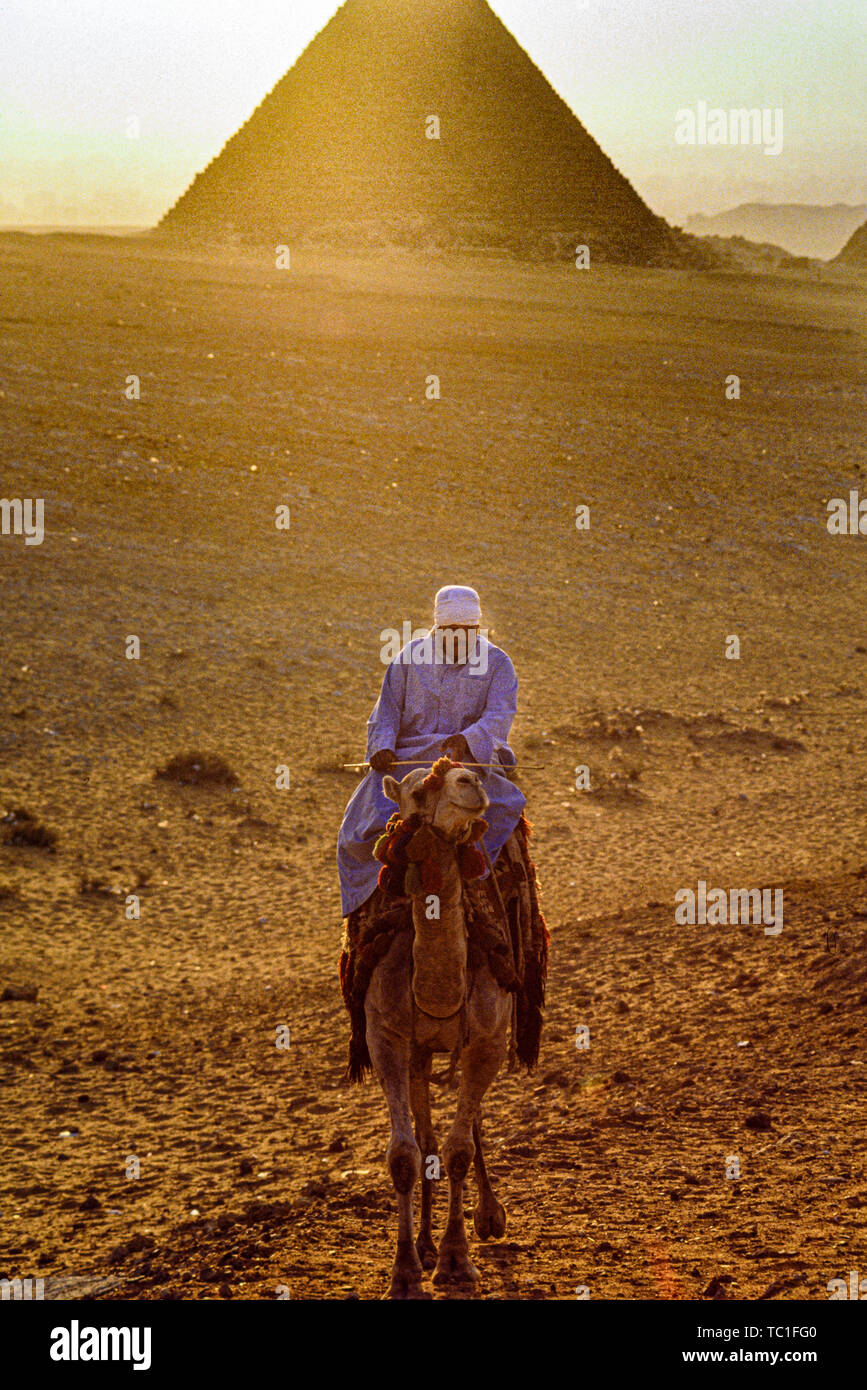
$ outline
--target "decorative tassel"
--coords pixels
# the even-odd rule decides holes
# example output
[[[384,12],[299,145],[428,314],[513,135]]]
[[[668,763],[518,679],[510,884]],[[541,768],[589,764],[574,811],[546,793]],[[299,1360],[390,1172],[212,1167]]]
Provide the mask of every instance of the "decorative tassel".
[[[462,765],[454,763],[446,755],[434,761],[431,772],[425,778],[421,784],[426,791],[436,791],[441,790],[446,773],[453,768]]]
[[[462,846],[459,852],[459,865],[461,877],[467,879],[479,878],[483,876],[487,867],[483,856],[473,843]]]
[[[380,889],[390,897],[396,897],[404,896],[404,869],[400,867],[395,868],[390,865],[384,865],[379,874],[377,882]]]

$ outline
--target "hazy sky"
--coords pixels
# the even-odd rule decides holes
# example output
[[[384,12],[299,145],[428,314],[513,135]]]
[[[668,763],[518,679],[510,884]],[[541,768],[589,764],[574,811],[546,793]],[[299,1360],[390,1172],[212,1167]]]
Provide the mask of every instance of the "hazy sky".
[[[679,223],[692,211],[713,212],[745,200],[867,203],[864,132],[867,127],[866,0],[494,0],[494,9],[615,163],[656,211]],[[245,119],[339,6],[332,0],[118,0],[0,0],[0,223],[153,224]],[[785,144],[779,156],[766,155],[762,147],[685,147],[674,144],[675,113],[702,101],[712,106],[782,108]]]

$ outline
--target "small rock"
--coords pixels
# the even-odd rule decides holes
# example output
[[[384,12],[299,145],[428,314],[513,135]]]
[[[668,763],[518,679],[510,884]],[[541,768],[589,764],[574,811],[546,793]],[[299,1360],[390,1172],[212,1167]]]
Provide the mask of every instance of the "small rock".
[[[652,1113],[648,1107],[640,1104],[637,1104],[628,1111],[623,1114],[620,1118],[625,1122],[629,1122],[638,1123],[649,1119]]]
[[[760,1110],[756,1110],[747,1116],[745,1120],[745,1126],[749,1129],[756,1131],[767,1131],[771,1129],[772,1125],[772,1118],[768,1113]]]
[[[9,986],[5,987],[0,995],[0,1002],[37,1002],[38,994],[38,987],[32,985],[16,986]]]
[[[734,1282],[734,1276],[730,1274],[723,1274],[718,1276],[714,1276],[703,1291],[701,1296],[714,1299],[721,1298],[727,1298],[726,1287]]]
[[[127,1243],[127,1247],[130,1252],[135,1252],[153,1248],[156,1244],[155,1238],[151,1235],[140,1233],[135,1233]]]
[[[323,1183],[315,1180],[309,1180],[303,1187],[301,1191],[302,1195],[306,1197],[321,1198],[327,1196],[327,1188]]]
[[[563,1070],[554,1070],[546,1073],[542,1078],[542,1082],[544,1086],[555,1085],[565,1089],[570,1085],[572,1078],[568,1072]]]

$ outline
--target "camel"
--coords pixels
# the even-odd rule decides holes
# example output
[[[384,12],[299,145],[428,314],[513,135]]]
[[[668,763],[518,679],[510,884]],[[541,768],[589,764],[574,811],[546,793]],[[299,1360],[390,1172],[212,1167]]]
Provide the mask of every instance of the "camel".
[[[383,777],[384,794],[398,805],[402,820],[420,814],[441,874],[441,891],[433,898],[423,891],[412,896],[414,933],[400,932],[372,975],[364,1004],[369,1052],[389,1108],[391,1135],[386,1156],[398,1203],[397,1249],[387,1298],[421,1298],[424,1272],[434,1269],[433,1284],[478,1285],[479,1273],[470,1261],[463,1211],[463,1189],[470,1164],[474,1162],[478,1191],[473,1223],[481,1240],[504,1235],[507,1214],[492,1190],[481,1147],[481,1102],[507,1054],[512,996],[495,981],[486,964],[478,968],[467,990],[467,938],[457,851],[470,840],[474,825],[490,803],[479,776],[469,770],[449,764],[438,785],[425,787],[425,770],[412,770],[400,783],[390,776]],[[433,1054],[448,1053],[460,1061],[461,1076],[455,1117],[443,1150],[443,1166],[449,1181],[448,1222],[437,1250],[432,1235],[432,1190],[440,1169],[431,1117],[429,1086]],[[420,1228],[415,1242],[413,1220],[414,1188],[423,1171]]]

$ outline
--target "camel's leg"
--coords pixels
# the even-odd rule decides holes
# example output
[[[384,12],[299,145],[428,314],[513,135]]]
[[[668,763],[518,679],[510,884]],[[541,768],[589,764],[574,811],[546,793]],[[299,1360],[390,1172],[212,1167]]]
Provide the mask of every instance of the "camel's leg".
[[[473,1122],[484,1095],[499,1070],[506,1053],[506,1037],[504,1032],[499,1036],[487,1037],[465,1047],[461,1061],[462,1076],[455,1119],[444,1148],[444,1160],[449,1179],[449,1210],[447,1226],[440,1245],[434,1283],[439,1284],[455,1281],[476,1283],[480,1277],[469,1258],[463,1208],[463,1189],[467,1173],[474,1157]]]
[[[432,1124],[429,1088],[432,1058],[430,1053],[416,1055],[411,1061],[410,1078],[410,1095],[412,1111],[415,1119],[415,1136],[420,1149],[422,1162],[421,1217],[416,1249],[424,1268],[428,1270],[433,1269],[436,1263],[437,1253],[432,1234],[432,1198],[436,1177],[427,1176],[426,1170],[429,1159],[437,1156],[436,1140]]]
[[[398,1211],[398,1242],[388,1297],[397,1299],[421,1297],[423,1270],[414,1242],[413,1217],[413,1189],[420,1172],[420,1150],[413,1136],[409,1100],[409,1077],[410,1043],[380,1025],[374,1028],[368,1027],[368,1044],[374,1067],[387,1101],[390,1116],[391,1136],[386,1156],[397,1199]]]
[[[494,1194],[487,1171],[482,1148],[481,1126],[482,1114],[480,1105],[476,1119],[473,1123],[473,1136],[475,1148],[474,1165],[479,1199],[474,1211],[474,1226],[479,1239],[499,1238],[504,1235],[506,1227],[506,1211]]]

